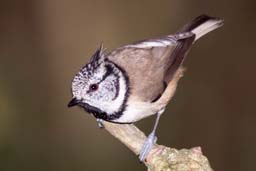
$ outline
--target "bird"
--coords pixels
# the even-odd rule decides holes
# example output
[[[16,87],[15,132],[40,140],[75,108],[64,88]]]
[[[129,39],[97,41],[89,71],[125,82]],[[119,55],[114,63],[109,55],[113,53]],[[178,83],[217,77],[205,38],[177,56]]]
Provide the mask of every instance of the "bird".
[[[72,95],[72,100],[68,103],[68,107],[77,106],[81,107],[90,114],[94,116],[98,123],[99,127],[103,127],[102,120],[119,124],[130,124],[152,115],[157,115],[152,131],[145,141],[141,149],[139,156],[139,161],[145,161],[154,143],[156,143],[156,132],[160,117],[165,110],[166,106],[172,98],[176,90],[178,82],[183,75],[184,69],[183,64],[184,60],[192,46],[198,39],[210,32],[220,27],[224,24],[224,20],[206,15],[200,15],[184,26],[177,33],[157,38],[147,39],[119,47],[109,52],[101,45],[92,56],[87,64],[85,64],[73,78],[71,87]]]

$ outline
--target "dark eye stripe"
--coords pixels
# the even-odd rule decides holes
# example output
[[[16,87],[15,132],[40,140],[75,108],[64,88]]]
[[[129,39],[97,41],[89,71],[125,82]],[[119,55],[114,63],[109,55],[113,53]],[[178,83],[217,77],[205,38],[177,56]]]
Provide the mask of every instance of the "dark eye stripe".
[[[99,83],[104,81],[109,75],[114,74],[113,67],[110,65],[106,65],[106,70],[107,70],[103,76],[100,82]]]

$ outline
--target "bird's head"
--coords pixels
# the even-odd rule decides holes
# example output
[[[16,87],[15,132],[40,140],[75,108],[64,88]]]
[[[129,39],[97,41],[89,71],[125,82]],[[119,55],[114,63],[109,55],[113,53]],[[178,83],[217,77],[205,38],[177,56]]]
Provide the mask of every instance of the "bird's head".
[[[122,69],[112,62],[108,60],[101,47],[95,53],[92,57],[89,63],[84,66],[75,76],[72,82],[72,93],[73,97],[71,101],[69,102],[68,107],[71,107],[77,105],[84,108],[88,112],[94,114],[95,117],[107,120],[110,120],[116,114],[121,111],[125,108],[128,92],[128,78],[125,73]]]

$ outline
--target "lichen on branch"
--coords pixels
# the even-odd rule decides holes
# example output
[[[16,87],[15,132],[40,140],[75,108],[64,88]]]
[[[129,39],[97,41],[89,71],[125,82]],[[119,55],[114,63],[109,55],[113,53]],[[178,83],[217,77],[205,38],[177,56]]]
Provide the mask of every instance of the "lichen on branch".
[[[196,147],[189,149],[183,149],[179,150],[161,145],[155,144],[152,149],[144,163],[147,167],[149,171],[212,171],[209,163],[207,158],[203,155],[200,147]],[[137,155],[138,155],[143,144],[146,139],[146,135],[133,124],[116,124],[108,122],[103,122],[104,127],[108,132],[119,140]]]

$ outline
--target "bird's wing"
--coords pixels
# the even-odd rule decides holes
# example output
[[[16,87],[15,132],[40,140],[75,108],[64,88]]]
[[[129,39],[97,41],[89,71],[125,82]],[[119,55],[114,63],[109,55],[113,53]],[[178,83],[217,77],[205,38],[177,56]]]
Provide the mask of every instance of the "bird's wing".
[[[122,47],[115,50],[108,55],[108,59],[121,67],[126,71],[128,76],[129,76],[131,93],[139,99],[145,101],[151,102],[156,100],[164,92],[165,86],[171,79],[174,74],[181,65],[185,55],[188,48],[192,43],[194,39],[194,34],[190,32],[180,34],[167,36],[159,39],[151,39],[143,41],[133,44]]]
[[[124,69],[128,74],[130,79],[133,96],[137,96],[145,101],[152,101],[161,95],[165,88],[164,83],[169,83],[172,79],[175,73],[181,66],[187,53],[194,41],[223,25],[223,20],[215,18],[205,15],[201,15],[190,22],[186,25],[176,34],[157,39],[151,39],[143,41],[130,45],[125,46],[118,49],[109,54],[109,58],[114,62],[124,68]]]

